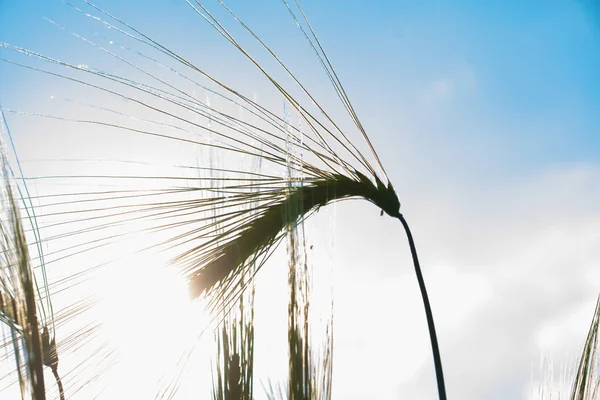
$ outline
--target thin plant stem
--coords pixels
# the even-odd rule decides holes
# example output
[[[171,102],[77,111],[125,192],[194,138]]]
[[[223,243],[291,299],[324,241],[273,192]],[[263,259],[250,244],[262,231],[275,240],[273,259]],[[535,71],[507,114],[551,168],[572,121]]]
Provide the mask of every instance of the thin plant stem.
[[[405,219],[401,213],[398,217],[404,228],[408,239],[412,257],[415,270],[421,293],[426,314],[432,349],[435,367],[439,398],[441,400],[447,400],[443,373],[441,359],[432,312],[428,296],[417,253],[413,237],[409,227]]]
[[[51,369],[56,381],[58,388],[59,392],[60,400],[65,400],[64,388],[63,387],[62,381],[58,373],[58,371],[56,367],[52,367]]]

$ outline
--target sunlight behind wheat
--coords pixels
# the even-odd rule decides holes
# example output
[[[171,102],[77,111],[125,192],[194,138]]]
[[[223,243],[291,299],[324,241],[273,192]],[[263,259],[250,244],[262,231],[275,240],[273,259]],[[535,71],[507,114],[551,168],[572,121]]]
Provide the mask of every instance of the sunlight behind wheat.
[[[198,334],[208,325],[210,320],[201,301],[192,301],[189,296],[185,279],[163,259],[147,254],[136,254],[124,258],[104,270],[96,279],[101,297],[98,307],[98,320],[103,321],[101,331],[118,352],[119,362],[111,373],[116,378],[109,383],[108,391],[122,395],[129,392],[133,397],[150,398],[158,391],[157,383],[175,371],[180,357],[196,345]]]

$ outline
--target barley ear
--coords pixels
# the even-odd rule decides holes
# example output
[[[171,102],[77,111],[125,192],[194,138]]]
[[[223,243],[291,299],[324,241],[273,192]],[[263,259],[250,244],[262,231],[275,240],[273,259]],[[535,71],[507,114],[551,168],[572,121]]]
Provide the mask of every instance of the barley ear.
[[[574,379],[570,400],[587,400],[596,399],[600,383],[597,377],[598,349],[598,335],[600,323],[600,296],[597,301],[596,307],[580,359],[576,375]]]
[[[334,201],[350,198],[363,198],[374,204],[391,216],[399,216],[400,203],[392,185],[385,185],[377,178],[375,184],[362,173],[354,170],[353,177],[337,174],[329,174],[325,178],[308,181],[306,185],[296,188],[286,189],[281,201],[276,202],[261,210],[253,220],[235,228],[236,232],[229,232],[235,238],[217,248],[211,255],[212,260],[199,268],[197,273],[191,278],[192,292],[194,296],[199,296],[231,278],[235,278],[236,274],[252,256],[264,250],[274,243],[279,235],[288,224],[293,224],[306,217],[312,212]]]

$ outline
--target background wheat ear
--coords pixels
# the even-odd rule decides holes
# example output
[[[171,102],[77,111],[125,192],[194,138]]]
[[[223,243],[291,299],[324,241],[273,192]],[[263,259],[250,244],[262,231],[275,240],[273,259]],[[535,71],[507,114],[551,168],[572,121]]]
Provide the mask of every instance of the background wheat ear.
[[[44,366],[44,351],[41,334],[41,327],[37,313],[36,294],[33,272],[30,264],[29,251],[10,183],[6,178],[3,189],[4,193],[2,206],[8,217],[8,221],[4,220],[0,222],[0,227],[2,234],[1,244],[6,264],[1,267],[5,275],[2,278],[3,292],[12,294],[3,296],[3,305],[9,306],[3,313],[12,335],[12,342],[17,372],[22,395],[37,400],[45,399]]]
[[[58,373],[58,355],[55,337],[49,332],[54,323],[53,313],[50,300],[46,299],[45,303],[51,307],[48,311],[41,306],[41,316],[37,308],[44,302],[32,265],[29,245],[25,236],[24,220],[21,214],[13,186],[14,184],[23,203],[28,194],[25,184],[25,195],[22,189],[16,185],[13,172],[8,162],[4,147],[4,137],[0,137],[1,164],[2,174],[0,226],[0,305],[0,322],[4,323],[10,330],[17,373],[22,396],[31,396],[35,399],[44,399],[46,395],[43,367],[48,365],[56,380],[60,399],[65,400],[65,395],[61,379]],[[0,118],[3,133],[7,133],[11,145],[12,138],[2,112]],[[29,222],[36,219],[34,213],[25,207]],[[46,284],[43,291],[48,294]],[[46,273],[42,263],[41,269]],[[39,232],[35,231],[37,239]]]
[[[579,364],[573,382],[570,398],[572,400],[590,400],[598,398],[600,387],[600,380],[598,376],[598,337],[600,325],[600,295],[597,301],[596,306],[585,343],[580,357]]]

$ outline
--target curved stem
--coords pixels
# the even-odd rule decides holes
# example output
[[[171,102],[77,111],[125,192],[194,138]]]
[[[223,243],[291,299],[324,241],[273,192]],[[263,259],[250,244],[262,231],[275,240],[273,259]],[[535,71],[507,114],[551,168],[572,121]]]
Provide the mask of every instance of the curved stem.
[[[420,266],[414,241],[408,225],[402,214],[399,214],[398,218],[402,224],[405,230],[407,235],[415,269],[421,293],[426,314],[429,331],[435,367],[439,397],[440,400],[447,400],[443,373],[441,359],[432,312],[428,296]]]
[[[55,366],[54,365],[51,369],[57,383],[59,391],[60,400],[65,400],[64,390],[63,387],[62,382],[58,373],[57,367]]]

